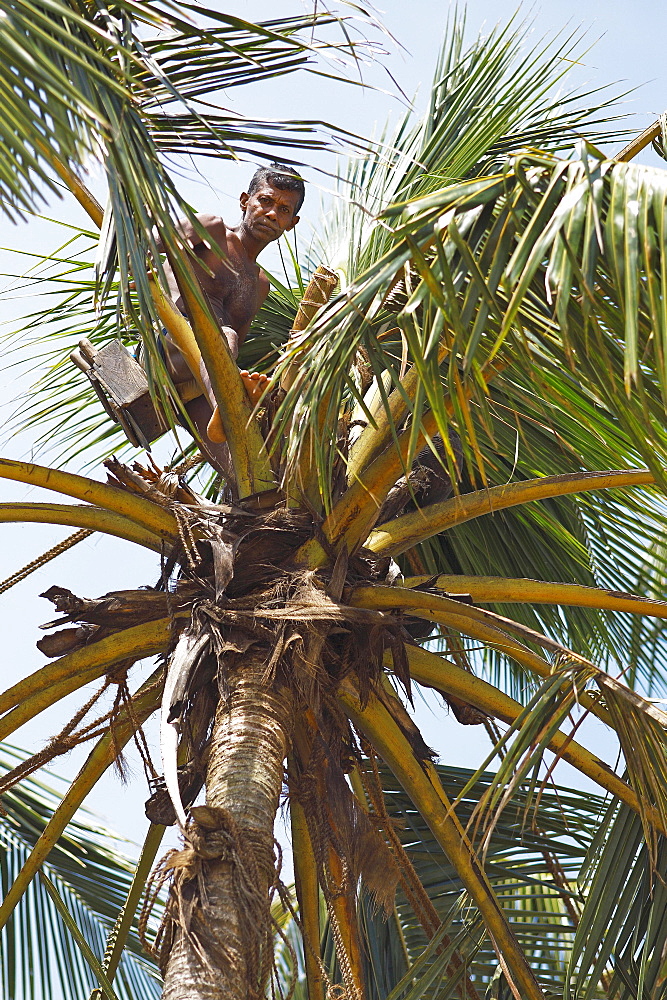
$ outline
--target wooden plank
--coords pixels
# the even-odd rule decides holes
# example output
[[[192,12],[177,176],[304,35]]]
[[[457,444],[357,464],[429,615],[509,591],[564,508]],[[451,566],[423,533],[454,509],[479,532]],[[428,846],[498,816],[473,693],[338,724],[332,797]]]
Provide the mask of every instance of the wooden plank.
[[[149,447],[151,442],[163,435],[168,428],[168,423],[161,407],[156,405],[150,395],[148,379],[142,366],[124,346],[117,341],[112,341],[99,348],[84,338],[70,357],[74,364],[85,372],[106,411],[113,420],[120,424],[131,443],[137,447]]]
[[[95,352],[93,365],[96,376],[112,398],[120,406],[124,406],[138,399],[149,391],[148,381],[144,370],[127,349],[117,341],[111,341]]]

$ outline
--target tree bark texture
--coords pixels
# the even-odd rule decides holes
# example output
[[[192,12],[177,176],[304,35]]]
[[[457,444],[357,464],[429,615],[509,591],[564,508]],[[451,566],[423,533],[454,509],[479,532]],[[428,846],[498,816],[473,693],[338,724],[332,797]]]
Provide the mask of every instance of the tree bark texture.
[[[275,880],[273,827],[281,790],[292,714],[292,697],[288,689],[265,677],[268,651],[251,647],[246,653],[226,658],[220,701],[216,713],[206,781],[206,806],[193,809],[194,823],[188,839],[198,858],[180,887],[180,914],[166,968],[163,1000],[253,1000],[260,997],[273,960],[269,896]]]

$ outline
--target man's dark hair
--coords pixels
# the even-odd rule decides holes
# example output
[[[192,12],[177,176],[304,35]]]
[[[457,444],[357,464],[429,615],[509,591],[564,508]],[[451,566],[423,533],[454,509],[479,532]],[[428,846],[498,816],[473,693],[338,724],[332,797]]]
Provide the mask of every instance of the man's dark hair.
[[[252,195],[262,183],[266,183],[278,189],[298,192],[299,196],[295,211],[298,212],[302,205],[305,197],[305,187],[303,179],[298,175],[294,169],[281,163],[274,162],[266,166],[260,167],[253,176],[248,187],[248,194]]]

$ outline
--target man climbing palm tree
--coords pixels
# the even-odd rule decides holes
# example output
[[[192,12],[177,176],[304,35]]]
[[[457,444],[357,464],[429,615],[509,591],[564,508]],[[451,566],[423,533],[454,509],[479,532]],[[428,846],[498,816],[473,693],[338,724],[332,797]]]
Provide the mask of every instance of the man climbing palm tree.
[[[200,262],[193,269],[235,359],[249,331],[252,322],[269,293],[269,280],[256,263],[259,253],[285,233],[291,231],[299,221],[298,213],[305,196],[304,182],[292,169],[279,163],[273,163],[268,167],[260,167],[253,176],[247,191],[240,195],[240,205],[243,215],[239,224],[229,227],[219,216],[208,214],[197,215],[198,228],[186,218],[179,223],[179,230]],[[202,363],[200,373],[192,372],[185,358],[171,337],[165,333],[165,351],[167,366],[177,387],[185,388],[199,374],[207,390],[206,394],[200,393],[186,404],[187,413],[201,436],[205,448],[213,464],[222,469],[226,468],[224,437],[208,375]],[[268,383],[267,376],[243,370],[241,376],[252,402],[258,402]],[[167,262],[165,271],[173,301],[181,312],[187,313],[175,275]],[[202,228],[211,236],[210,244],[203,239]]]

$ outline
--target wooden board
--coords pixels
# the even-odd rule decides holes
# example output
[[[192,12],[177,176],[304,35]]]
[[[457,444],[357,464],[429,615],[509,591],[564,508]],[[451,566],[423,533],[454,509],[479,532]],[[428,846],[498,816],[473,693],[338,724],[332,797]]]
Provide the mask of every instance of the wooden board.
[[[147,448],[168,429],[168,423],[164,415],[151,398],[147,378],[143,368],[126,348],[117,341],[112,341],[98,349],[86,341],[81,341],[80,351],[90,366],[85,371],[107,411],[122,427],[131,443],[138,447]]]

